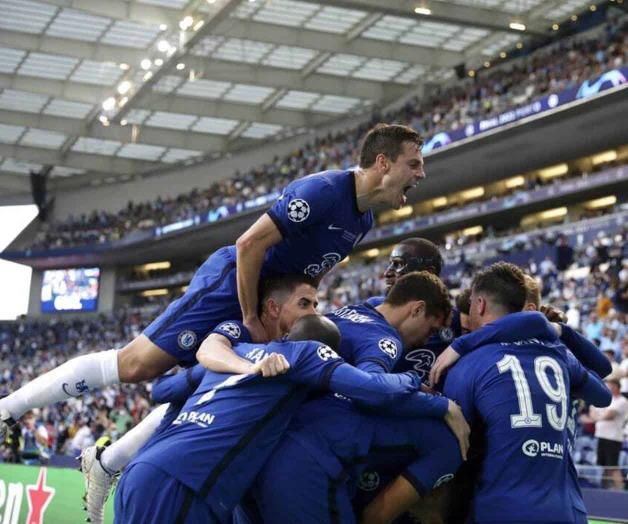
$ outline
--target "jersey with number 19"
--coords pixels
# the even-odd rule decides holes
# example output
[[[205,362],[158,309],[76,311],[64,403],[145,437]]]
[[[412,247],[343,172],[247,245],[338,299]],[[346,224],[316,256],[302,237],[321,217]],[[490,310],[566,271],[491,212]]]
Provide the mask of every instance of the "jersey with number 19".
[[[485,345],[462,358],[449,373],[444,390],[445,395],[460,404],[469,423],[481,419],[485,429],[485,454],[474,502],[474,523],[562,523],[585,522],[579,493],[574,490],[569,477],[567,418],[569,413],[569,391],[587,380],[587,372],[575,359],[569,358],[566,348],[556,339],[540,339],[534,338]]]

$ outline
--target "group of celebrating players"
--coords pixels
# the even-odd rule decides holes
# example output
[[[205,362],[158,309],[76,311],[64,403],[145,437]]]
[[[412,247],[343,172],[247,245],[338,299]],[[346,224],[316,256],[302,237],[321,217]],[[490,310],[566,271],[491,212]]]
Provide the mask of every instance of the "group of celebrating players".
[[[438,277],[443,260],[436,246],[425,239],[409,238],[394,247],[386,273],[386,295],[341,308],[325,316],[317,315],[317,286],[321,278],[356,247],[373,225],[373,208],[384,204],[398,209],[406,203],[406,193],[424,178],[421,137],[408,126],[379,124],[365,136],[357,169],[317,173],[288,184],[274,205],[231,246],[218,249],[198,270],[184,295],[173,303],[139,336],[122,349],[82,355],[41,376],[0,401],[0,436],[27,410],[116,383],[158,379],[152,387],[153,400],[160,404],[146,419],[110,446],[87,448],[80,459],[86,483],[85,507],[92,522],[103,522],[105,501],[119,472],[123,470],[115,495],[115,523],[253,523],[288,524],[417,522],[538,523],[586,523],[586,513],[569,450],[576,429],[571,406],[578,398],[597,406],[607,406],[612,396],[600,378],[610,373],[610,365],[593,344],[558,320],[558,312],[541,307],[537,284],[514,265],[501,262],[480,271],[452,308],[447,288]],[[163,375],[178,364],[186,369],[176,374]]]

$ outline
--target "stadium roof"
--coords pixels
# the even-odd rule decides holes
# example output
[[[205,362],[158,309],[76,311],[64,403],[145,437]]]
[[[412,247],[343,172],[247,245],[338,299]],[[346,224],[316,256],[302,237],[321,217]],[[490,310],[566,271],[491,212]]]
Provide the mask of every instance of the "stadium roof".
[[[433,0],[392,2],[393,8],[375,0],[334,0],[317,2],[285,0],[0,0],[0,177],[0,191],[17,192],[27,191],[29,170],[49,170],[52,177],[72,177],[78,186],[97,179],[115,180],[208,156],[215,156],[268,139],[289,135],[396,100],[425,82],[442,82],[454,76],[453,66],[463,63],[477,65],[529,35],[549,32],[552,23],[560,22],[592,2],[584,0]]]

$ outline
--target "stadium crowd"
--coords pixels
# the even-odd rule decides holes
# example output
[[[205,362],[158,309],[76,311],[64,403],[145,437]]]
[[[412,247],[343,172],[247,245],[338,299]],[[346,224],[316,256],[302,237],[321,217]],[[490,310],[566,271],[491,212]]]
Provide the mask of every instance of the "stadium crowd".
[[[598,237],[593,244],[567,245],[564,237],[548,235],[543,240],[553,247],[552,255],[541,259],[531,258],[526,269],[541,285],[543,300],[565,312],[568,324],[581,331],[598,345],[613,363],[613,378],[621,381],[621,393],[628,398],[628,331],[625,318],[628,313],[628,257],[626,236],[624,232]],[[161,296],[142,308],[121,309],[111,316],[42,320],[21,320],[0,324],[0,395],[4,395],[75,355],[95,349],[104,342],[109,347],[122,347],[126,341],[136,336],[167,304],[167,299]],[[114,440],[142,419],[150,408],[148,400],[150,384],[113,386],[33,412],[23,418],[21,427],[4,448],[4,460],[29,462],[46,460],[53,453],[75,455],[104,435]],[[325,312],[382,293],[384,288],[382,276],[388,260],[379,258],[371,261],[352,262],[342,266],[324,278],[319,291],[320,310]],[[595,464],[595,427],[586,420],[576,447],[578,461]],[[446,265],[443,273],[450,289],[459,289],[468,286],[471,276],[482,264],[478,261],[466,263],[462,270],[452,271],[452,265]],[[569,255],[567,261],[563,260],[566,247]]]
[[[628,21],[610,20],[601,34],[575,36],[541,48],[511,65],[479,71],[475,76],[439,90],[426,99],[415,98],[394,112],[372,114],[371,121],[357,128],[315,139],[299,150],[283,158],[276,157],[271,163],[253,168],[245,173],[236,172],[232,178],[170,198],[161,198],[148,202],[129,202],[125,208],[114,214],[97,209],[88,215],[70,216],[65,220],[43,224],[32,245],[32,249],[46,249],[105,243],[117,240],[134,231],[151,228],[190,218],[221,206],[245,202],[269,193],[306,174],[333,168],[347,168],[355,163],[358,140],[374,121],[406,122],[427,137],[441,131],[457,129],[469,123],[531,102],[540,97],[572,87],[607,70],[624,66],[628,60]]]

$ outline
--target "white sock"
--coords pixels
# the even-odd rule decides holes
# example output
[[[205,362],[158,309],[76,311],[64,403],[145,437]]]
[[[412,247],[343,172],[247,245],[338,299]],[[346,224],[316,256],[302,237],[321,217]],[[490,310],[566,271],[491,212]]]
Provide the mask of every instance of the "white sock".
[[[16,420],[29,410],[35,408],[41,408],[66,399],[79,396],[89,390],[105,387],[119,382],[118,367],[118,351],[114,349],[83,355],[70,360],[35,379],[0,401],[0,409],[6,409],[11,415]]]
[[[132,459],[153,434],[163,419],[170,404],[162,404],[156,408],[138,424],[104,450],[100,458],[101,463],[109,472],[117,472],[122,470]]]

